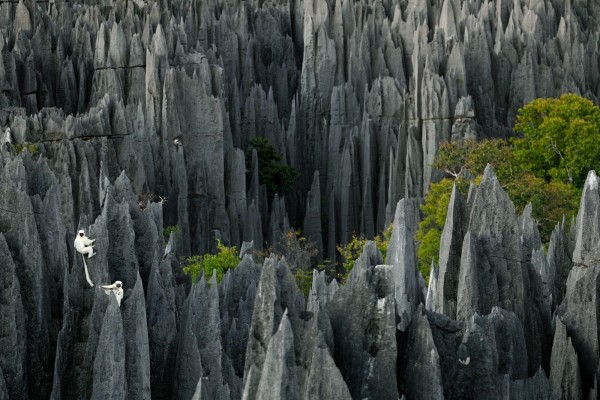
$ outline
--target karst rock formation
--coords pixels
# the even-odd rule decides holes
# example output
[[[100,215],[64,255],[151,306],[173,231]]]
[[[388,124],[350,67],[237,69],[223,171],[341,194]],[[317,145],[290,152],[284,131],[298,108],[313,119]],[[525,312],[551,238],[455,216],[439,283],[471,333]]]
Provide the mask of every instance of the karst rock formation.
[[[600,399],[600,197],[596,173],[589,172],[576,221],[557,224],[548,247],[542,244],[529,208],[519,216],[490,167],[466,199],[453,191],[438,262],[427,287],[417,268],[414,234],[420,215],[419,204],[429,184],[443,176],[431,167],[440,142],[509,136],[518,108],[535,98],[574,92],[598,102],[600,95],[600,2],[583,0],[82,0],[0,0],[0,130],[10,129],[12,143],[0,143],[0,399],[408,399]],[[297,227],[321,250],[320,259],[336,259],[336,244],[348,242],[354,233],[372,237],[394,223],[387,259],[369,242],[343,285],[315,271],[308,299],[298,288],[287,260],[272,255],[259,264],[248,254],[217,283],[216,277],[201,275],[195,283],[182,271],[182,258],[214,250],[217,239],[232,246],[273,244],[286,229]],[[259,180],[257,152],[248,151],[251,139],[264,136],[299,174],[290,193],[270,196]],[[120,307],[114,297],[86,283],[82,260],[71,245],[78,228],[95,240],[96,257],[86,260],[94,284],[124,283],[125,295]],[[165,240],[165,228],[175,226],[178,230]]]

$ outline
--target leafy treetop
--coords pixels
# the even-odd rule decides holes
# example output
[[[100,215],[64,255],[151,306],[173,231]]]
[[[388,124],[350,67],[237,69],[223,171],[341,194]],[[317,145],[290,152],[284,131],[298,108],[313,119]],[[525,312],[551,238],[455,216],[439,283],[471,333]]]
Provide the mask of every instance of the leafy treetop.
[[[245,151],[246,168],[250,171],[252,159],[252,148],[256,150],[258,158],[259,174],[259,183],[266,185],[268,197],[272,199],[275,193],[282,195],[288,193],[292,190],[295,179],[299,174],[297,170],[293,167],[281,164],[282,157],[272,145],[268,141],[265,137],[256,137],[250,141],[250,147]]]
[[[582,188],[586,178],[588,170],[600,168],[600,108],[591,101],[573,94],[566,94],[558,98],[536,99],[519,110],[514,130],[518,133],[522,134],[522,138],[514,139],[515,153],[515,158],[536,176],[547,181],[554,180],[572,183],[578,188]]]
[[[521,213],[528,203],[532,203],[532,215],[538,222],[538,226],[542,240],[547,242],[555,225],[562,219],[563,215],[569,217],[575,215],[578,205],[579,190],[572,184],[559,180],[547,180],[531,171],[528,164],[517,157],[515,148],[511,143],[501,139],[495,139],[478,142],[470,141],[462,143],[445,143],[441,145],[434,167],[443,170],[459,171],[463,169],[467,169],[476,176],[481,176],[488,162],[493,166],[498,180],[513,202],[515,206],[517,213]],[[420,226],[424,231],[416,233],[423,235],[433,227],[427,221],[435,214],[438,221],[443,214],[444,220],[452,185],[442,181],[438,184],[433,184],[422,207],[425,217]],[[440,234],[443,223],[438,223]],[[416,239],[422,243],[425,238],[421,237]],[[443,196],[438,191],[442,191],[447,194]],[[427,265],[432,261],[429,257]]]

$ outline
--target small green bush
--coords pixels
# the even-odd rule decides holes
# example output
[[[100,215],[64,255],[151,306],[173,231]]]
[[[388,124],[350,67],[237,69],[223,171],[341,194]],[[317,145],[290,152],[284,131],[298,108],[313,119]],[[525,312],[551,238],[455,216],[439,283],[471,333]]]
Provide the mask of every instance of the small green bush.
[[[176,226],[168,226],[163,229],[163,235],[165,244],[167,243],[170,237],[171,233],[175,233],[177,236],[180,232],[180,229],[178,225],[174,225]]]
[[[296,283],[298,287],[304,295],[307,299],[312,285],[312,278],[313,274],[312,270],[304,270],[299,268],[294,271],[294,275]]]
[[[14,148],[17,154],[21,154],[24,150],[27,150],[31,155],[35,155],[39,153],[40,151],[38,144],[34,143],[24,143],[22,144],[16,144],[15,143]]]
[[[349,273],[352,269],[356,260],[361,254],[368,239],[364,237],[360,237],[353,234],[351,241],[345,245],[341,245],[335,246],[344,260],[342,266],[345,272],[340,278],[344,281]],[[378,249],[382,254],[385,263],[387,251],[393,228],[393,224],[390,224],[384,231],[382,235],[378,235],[373,239]]]
[[[216,270],[217,276],[217,282],[220,282],[224,274],[228,269],[232,269],[236,267],[240,261],[238,257],[236,246],[228,247],[222,244],[219,239],[217,243],[218,250],[218,254],[206,254],[202,256],[196,255],[186,258],[187,264],[183,269],[183,272],[191,276],[193,282],[196,281],[201,271],[203,272],[208,281],[213,276],[213,271]]]

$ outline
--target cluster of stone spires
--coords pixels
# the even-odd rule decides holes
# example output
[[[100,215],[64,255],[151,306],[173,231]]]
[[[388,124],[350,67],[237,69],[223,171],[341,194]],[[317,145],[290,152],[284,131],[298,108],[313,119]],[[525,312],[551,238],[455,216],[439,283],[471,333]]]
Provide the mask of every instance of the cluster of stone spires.
[[[386,261],[372,242],[368,243],[344,285],[326,281],[325,275],[315,272],[308,300],[304,298],[285,259],[267,258],[261,266],[247,256],[219,282],[204,275],[194,284],[184,273],[175,251],[175,233],[163,243],[163,203],[151,202],[142,209],[124,172],[112,184],[104,174],[99,176],[99,209],[94,219],[83,214],[79,221],[96,240],[97,255],[89,261],[92,281],[122,280],[125,293],[120,310],[114,297],[86,285],[84,270],[72,247],[63,217],[75,204],[61,202],[60,192],[71,189],[56,177],[45,158],[25,153],[18,156],[4,148],[0,152],[0,282],[0,310],[3,338],[0,342],[0,398],[185,399],[363,399],[501,398],[524,399],[541,398],[598,399],[600,312],[600,197],[596,173],[590,172],[581,199],[579,213],[569,232],[564,222],[557,225],[546,252],[528,208],[520,217],[489,166],[480,187],[472,186],[466,201],[454,190],[443,234],[439,268],[433,270],[428,289],[417,268],[413,235],[419,216],[418,199],[403,199],[398,202]]]
[[[597,187],[590,182],[583,196],[580,217],[569,233],[564,223],[557,227],[546,254],[528,212],[518,218],[492,175],[464,201],[454,194],[442,242],[439,268],[427,292],[416,270],[412,237],[418,216],[418,198],[437,173],[429,168],[440,141],[508,132],[517,108],[533,98],[575,92],[595,100],[600,97],[598,50],[600,6],[595,2],[577,0],[379,1],[256,1],[218,0],[41,2],[24,0],[0,2],[0,128],[11,127],[13,145],[32,143],[39,155],[2,150],[0,157],[0,319],[0,398],[190,398],[197,392],[205,398],[277,398],[286,389],[304,398],[378,398],[493,397],[532,398],[554,392],[555,397],[597,399],[599,303]],[[306,306],[283,260],[270,259],[261,267],[247,258],[217,286],[202,280],[192,286],[176,258],[207,251],[216,235],[231,244],[273,242],[288,226],[303,226],[305,235],[322,246],[327,258],[355,232],[370,236],[395,220],[394,245],[386,268],[373,246],[368,246],[343,289],[317,275]],[[266,190],[258,182],[258,157],[246,172],[244,151],[255,136],[263,134],[302,175],[293,192],[268,204]],[[112,297],[86,287],[83,271],[71,245],[71,233],[88,225],[99,246],[91,277],[100,283],[121,279],[127,289],[121,311]],[[169,202],[138,207],[141,193],[167,195]],[[181,233],[164,248],[163,227],[178,225]]]
[[[183,239],[178,245],[181,254],[206,253],[215,234],[234,246],[253,239],[255,246],[273,242],[287,225],[303,228],[305,235],[323,248],[324,258],[335,259],[335,244],[346,243],[354,232],[371,238],[390,224],[398,199],[422,196],[430,181],[440,177],[440,172],[430,169],[440,141],[509,134],[518,107],[535,98],[574,92],[595,100],[600,99],[599,48],[600,4],[582,0],[383,0],[301,0],[267,1],[213,0],[135,1],[117,0],[77,2],[20,0],[0,2],[0,128],[11,127],[15,144],[37,143],[60,180],[70,179],[75,206],[74,215],[65,215],[66,226],[75,228],[80,214],[92,215],[100,209],[99,198],[86,198],[87,184],[95,188],[101,162],[111,183],[125,170],[136,192],[161,194],[170,200],[164,214],[168,226],[179,225]],[[244,157],[250,139],[264,135],[283,157],[283,161],[301,172],[293,191],[270,202],[258,180],[256,159],[247,172]]]

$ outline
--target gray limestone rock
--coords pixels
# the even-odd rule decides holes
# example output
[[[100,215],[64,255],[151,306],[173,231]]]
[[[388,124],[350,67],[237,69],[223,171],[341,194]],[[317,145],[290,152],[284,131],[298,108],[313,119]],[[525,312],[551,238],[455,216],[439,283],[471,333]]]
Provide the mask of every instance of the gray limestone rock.
[[[191,3],[19,1],[0,1],[0,128],[12,127],[13,146],[0,149],[0,232],[5,241],[5,284],[0,291],[4,346],[19,351],[0,351],[0,397],[71,399],[107,395],[148,398],[150,380],[154,399],[177,397],[172,386],[184,303],[192,288],[177,258],[211,250],[215,231],[228,246],[253,240],[257,250],[286,222],[290,228],[303,227],[308,238],[327,247],[329,260],[335,260],[335,245],[349,241],[353,233],[371,236],[386,229],[401,197],[423,196],[429,182],[442,177],[430,167],[441,141],[509,135],[517,109],[535,97],[556,97],[565,92],[580,93],[597,103],[600,96],[598,56],[600,8],[595,1],[371,1],[259,1],[219,0]],[[582,367],[582,396],[597,396],[597,273],[599,230],[597,178],[590,173],[572,236],[563,224],[553,233],[546,262],[529,217],[520,221],[488,173],[481,189],[474,189],[463,207],[455,198],[442,242],[435,311],[470,322],[473,312],[488,314],[495,305],[516,313],[523,326],[529,364],[527,378],[511,378],[494,364],[497,341],[474,325],[459,339],[463,347],[438,343],[441,317],[428,315],[440,361],[445,397],[531,397],[548,393],[538,365],[550,366],[550,311],[556,310],[566,327]],[[255,299],[268,297],[259,286],[260,266],[244,259],[236,272],[228,273],[218,291],[218,330],[221,361],[210,360],[214,353],[199,351],[189,365],[222,365],[222,391],[234,399],[242,396],[241,380],[260,382],[262,365],[252,379],[244,375],[248,343],[259,340],[265,351],[287,307],[301,397],[348,397],[341,378],[349,376],[347,364],[318,310],[329,307],[341,293],[317,276],[306,315],[289,271],[279,265],[273,285],[277,306],[255,308]],[[247,172],[243,152],[255,136],[266,136],[286,163],[301,172],[292,190],[272,205],[259,181],[258,156],[254,156]],[[406,327],[422,298],[421,276],[410,277],[414,259],[410,244],[414,228],[404,216],[408,227],[395,237],[394,293]],[[99,253],[87,262],[93,282],[123,281],[127,290],[121,310],[111,310],[105,293],[86,287],[82,261],[70,244],[78,227],[89,230]],[[114,311],[124,313],[121,344],[109,339],[102,319]],[[217,390],[212,379],[190,379],[189,394],[206,397]],[[107,350],[122,346],[126,359],[109,360],[96,353],[100,341]],[[166,196],[168,201],[141,209],[136,202],[141,194]],[[161,232],[167,226],[180,228],[165,253]],[[360,392],[361,381],[347,382],[353,397],[380,395],[370,389]],[[471,349],[479,351],[467,367],[452,354]],[[118,380],[104,385],[107,369],[115,362]],[[258,328],[270,317],[272,330]],[[19,155],[15,144],[31,147]],[[341,328],[329,325],[339,338]],[[411,211],[418,218],[418,204]]]
[[[597,244],[600,239],[600,214],[599,210],[600,204],[600,197],[598,185],[600,178],[596,175],[595,171],[589,171],[584,187],[577,217],[576,238],[575,249],[573,253],[573,263],[576,265],[582,265],[587,266],[598,265],[598,260],[600,260],[600,253]]]
[[[314,243],[319,253],[318,258],[319,263],[323,260],[323,243],[321,221],[321,194],[319,180],[319,174],[317,170],[315,172],[312,185],[307,198],[303,232],[305,237],[310,241]]]
[[[465,234],[462,250],[458,288],[457,316],[461,319],[467,319],[476,312],[486,314],[490,312],[494,305],[516,313],[522,321],[525,313],[525,286],[522,268],[522,252],[519,239],[519,230],[513,204],[501,187],[491,167],[487,165],[482,183],[475,192],[469,224],[469,231]]]
[[[304,299],[296,287],[287,263],[272,256],[265,260],[256,294],[245,359],[243,390],[243,399],[252,399],[256,398],[270,340],[277,329],[285,310],[290,320],[294,321],[304,309]]]
[[[353,398],[398,399],[396,366],[397,358],[396,329],[394,299],[393,271],[391,266],[379,265],[382,261],[374,242],[367,242],[363,252],[355,263],[345,286],[337,291],[332,300],[327,303],[326,307],[331,323],[335,344],[334,358]]]
[[[193,285],[184,307],[181,324],[183,329],[180,338],[175,377],[176,381],[175,390],[179,398],[185,399],[193,397],[199,379],[203,379],[201,396],[217,399],[229,399],[229,390],[223,381],[222,348],[220,330],[220,317],[219,298],[216,278],[214,274],[209,284],[204,276]]]
[[[3,400],[9,400],[8,391],[7,393],[6,384],[4,378],[2,374],[2,372],[0,369],[0,399]]]
[[[405,363],[404,391],[408,398],[415,399],[444,399],[440,358],[437,352],[427,317],[423,312],[423,307],[421,304],[417,311],[408,331],[407,347],[406,352],[403,358]]]
[[[0,232],[0,253],[2,268],[0,272],[0,308],[0,315],[2,320],[0,348],[0,368],[2,379],[2,384],[6,399],[11,398],[28,398],[28,387],[26,383],[26,353],[25,342],[21,339],[25,334],[25,324],[19,282],[16,274],[15,267],[8,246],[3,236]]]
[[[528,379],[512,381],[510,383],[510,399],[518,400],[535,399],[548,399],[552,398],[552,389],[550,385],[550,382],[543,369],[540,367],[534,376]]]
[[[539,249],[542,245],[538,228],[532,216],[532,207],[530,202],[525,208],[521,216],[519,216],[519,224],[521,235],[521,239],[524,261],[528,261],[531,260],[533,251]]]
[[[583,397],[580,370],[578,357],[572,343],[572,339],[567,336],[567,328],[558,317],[555,321],[556,327],[552,349],[550,378],[550,382],[552,390],[552,394],[555,399],[582,399]]]
[[[573,265],[571,258],[572,254],[569,244],[568,234],[566,231],[566,223],[564,219],[561,223],[556,226],[552,233],[548,247],[547,262],[549,274],[548,283],[553,285],[551,286],[552,300],[552,311],[561,304],[565,294],[568,275]]]
[[[233,271],[229,270],[224,276],[219,289],[220,293],[221,315],[221,334],[225,350],[238,377],[243,377],[245,363],[246,351],[253,314],[256,292],[261,272],[260,266],[254,263],[250,256],[246,255]]]
[[[398,317],[398,328],[404,332],[409,325],[413,315],[419,304],[424,301],[419,286],[419,273],[417,268],[416,255],[416,251],[413,239],[414,230],[418,221],[415,217],[417,208],[416,203],[409,200],[402,199],[398,203],[394,220],[394,226],[388,247],[387,258],[387,263],[391,265],[393,273],[396,310]]]
[[[343,379],[343,377],[336,365],[327,345],[321,333],[320,334],[312,356],[312,360],[306,381],[303,400],[315,399],[316,398],[326,400],[347,400],[351,399],[350,392],[346,383]]]
[[[599,360],[598,337],[600,333],[598,327],[600,312],[598,300],[600,292],[600,267],[574,266],[570,271],[566,286],[566,293],[563,302],[556,311],[562,322],[566,327],[567,333],[570,337],[573,347],[577,353],[578,363],[579,361],[582,383],[582,388],[584,396],[592,387],[595,375],[595,371]]]
[[[151,394],[151,376],[148,331],[146,317],[146,308],[142,280],[138,272],[136,283],[133,288],[126,288],[126,297],[122,303],[123,327],[123,332],[125,344],[125,350],[126,386],[127,390],[126,395],[126,399],[148,399]]]
[[[467,218],[465,206],[462,196],[454,185],[450,199],[446,220],[440,241],[440,250],[438,280],[436,299],[433,310],[440,313],[447,315],[452,318],[456,318],[456,307],[458,284],[462,246]]]
[[[528,363],[527,356],[527,349],[525,341],[525,334],[521,322],[515,314],[499,308],[494,307],[490,314],[482,316],[476,315],[474,316],[475,323],[482,327],[492,342],[495,343],[497,358],[499,376],[508,375],[511,380],[520,380],[528,377],[527,368]]]
[[[431,269],[429,279],[429,284],[427,288],[427,293],[425,299],[425,306],[427,310],[431,311],[435,311],[436,304],[437,300],[436,300],[438,289],[438,283],[439,269],[435,265],[432,259]]]
[[[101,331],[99,337],[98,346],[93,366],[93,388],[91,396],[92,399],[102,399],[106,398],[117,399],[123,399],[127,398],[126,355],[126,351],[123,324],[123,318],[115,297],[113,296],[108,296],[105,301],[109,303],[103,318]]]
[[[286,211],[284,199],[275,193],[271,207],[271,214],[269,220],[269,224],[267,236],[267,242],[273,244],[271,245],[276,246],[284,239],[284,235],[290,232],[290,228],[289,219]],[[302,265],[292,265],[293,268],[300,267],[306,267]]]
[[[321,271],[313,270],[312,282],[307,301],[307,311],[315,312],[322,308],[333,298],[335,293],[339,290],[340,286],[335,279],[328,284],[326,281],[325,271]]]
[[[152,394],[157,398],[166,398],[171,394],[172,386],[177,330],[177,308],[173,286],[174,282],[170,259],[171,255],[167,255],[167,258],[153,265],[149,277],[146,301],[146,310],[148,335],[150,376]]]
[[[280,326],[270,340],[266,350],[265,358],[256,393],[256,398],[269,400],[286,399],[299,399],[299,387],[296,372],[296,365],[294,353],[294,339],[291,325],[286,310],[281,320]]]
[[[0,175],[0,228],[10,252],[21,293],[22,310],[28,317],[24,319],[25,327],[20,346],[27,349],[26,364],[27,390],[32,393],[38,393],[44,397],[50,392],[49,381],[54,362],[49,338],[50,309],[48,299],[48,289],[45,285],[45,261],[32,203],[26,191],[26,171],[23,167],[21,159],[12,159],[5,164]]]

